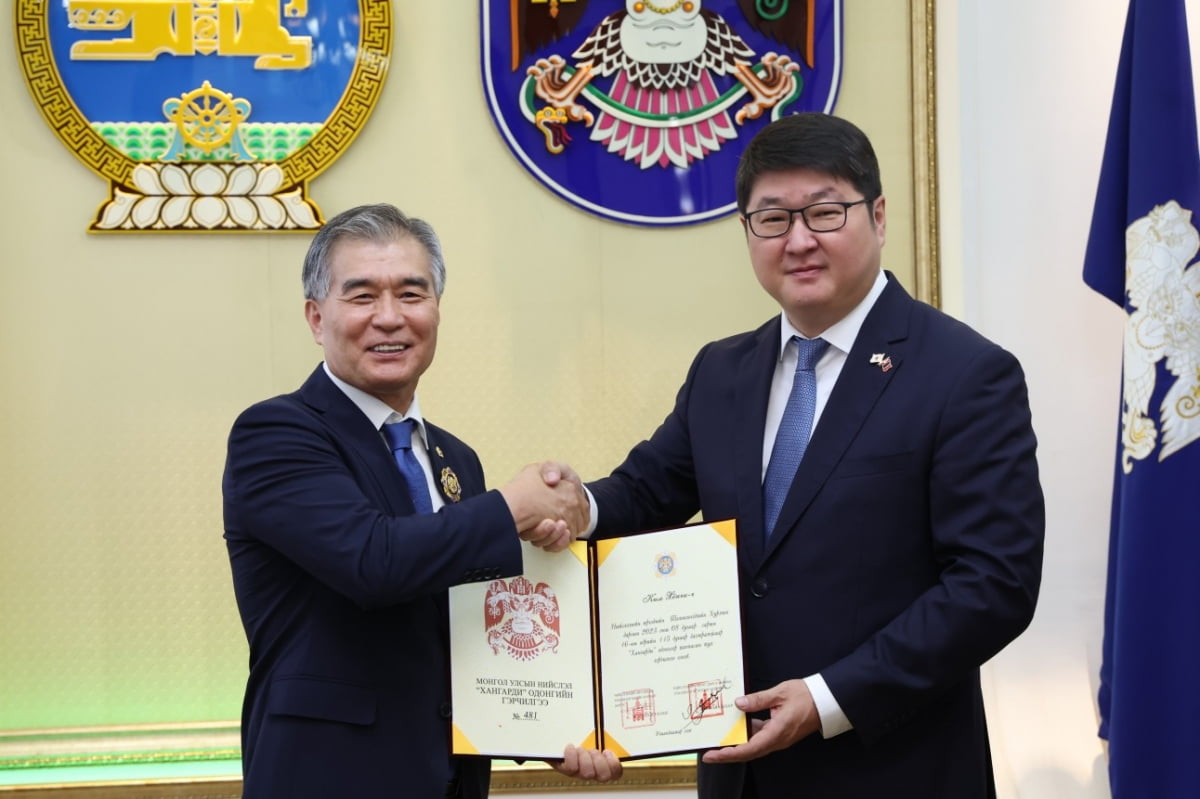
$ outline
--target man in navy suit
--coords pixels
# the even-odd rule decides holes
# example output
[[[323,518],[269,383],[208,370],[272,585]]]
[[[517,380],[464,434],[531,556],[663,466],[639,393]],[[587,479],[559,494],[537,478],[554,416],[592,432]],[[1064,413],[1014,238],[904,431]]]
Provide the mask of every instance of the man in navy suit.
[[[446,590],[454,584],[521,574],[520,538],[551,550],[563,549],[585,522],[585,497],[572,483],[546,486],[537,467],[531,465],[500,490],[486,491],[481,463],[468,445],[424,419],[416,394],[417,382],[434,359],[445,270],[439,239],[429,225],[386,204],[354,208],[330,220],[313,240],[304,263],[305,315],[326,359],[296,392],[257,403],[239,416],[230,434],[223,486],[225,527],[235,592],[250,650],[250,670],[242,716],[244,795],[249,798],[486,797],[490,766],[484,759],[451,759]],[[420,467],[406,480],[390,450],[384,426],[395,422]],[[572,770],[604,779],[609,761],[588,750],[570,750],[566,759]]]
[[[753,717],[749,742],[704,753],[697,770],[701,797],[716,799],[876,799],[890,795],[926,799],[976,799],[995,795],[979,675],[980,666],[1021,632],[1032,619],[1040,581],[1045,517],[1026,387],[1017,359],[961,323],[914,299],[880,266],[887,222],[878,165],[867,136],[844,120],[819,113],[784,117],[763,129],[744,150],[737,177],[737,199],[755,276],[783,311],[756,330],[707,344],[694,360],[673,410],[651,438],[637,445],[611,476],[590,484],[601,535],[677,525],[700,513],[705,520],[737,519],[747,690],[736,703]],[[799,338],[827,341],[817,346],[811,436],[797,435],[784,420],[797,373]],[[800,463],[784,472],[773,526],[767,522],[765,482],[775,449],[803,446]]]

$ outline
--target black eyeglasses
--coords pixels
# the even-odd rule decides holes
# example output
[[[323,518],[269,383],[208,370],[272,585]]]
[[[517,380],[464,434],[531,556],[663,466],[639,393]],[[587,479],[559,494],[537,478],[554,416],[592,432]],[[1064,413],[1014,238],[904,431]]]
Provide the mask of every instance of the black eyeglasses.
[[[773,208],[759,209],[744,215],[750,230],[758,238],[771,238],[783,236],[790,231],[795,215],[800,214],[810,232],[832,232],[840,229],[846,225],[848,209],[854,206],[874,202],[871,197],[852,202],[830,201],[819,202],[797,209]]]

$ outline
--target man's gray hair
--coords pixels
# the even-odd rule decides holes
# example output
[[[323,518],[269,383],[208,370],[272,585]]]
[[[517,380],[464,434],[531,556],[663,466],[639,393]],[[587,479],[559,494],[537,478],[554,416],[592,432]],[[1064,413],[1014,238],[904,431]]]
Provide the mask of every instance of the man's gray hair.
[[[330,253],[339,241],[346,239],[383,244],[411,237],[422,245],[429,257],[435,295],[440,298],[444,289],[446,277],[444,257],[438,236],[430,224],[421,219],[407,216],[392,204],[381,203],[355,207],[343,212],[326,222],[313,239],[304,260],[302,278],[305,298],[317,301],[325,299],[331,287],[331,272]]]

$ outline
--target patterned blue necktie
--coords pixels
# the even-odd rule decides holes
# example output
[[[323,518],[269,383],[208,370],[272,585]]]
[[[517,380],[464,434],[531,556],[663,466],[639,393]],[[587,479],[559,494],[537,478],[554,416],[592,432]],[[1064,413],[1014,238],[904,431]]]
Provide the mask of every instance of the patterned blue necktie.
[[[382,431],[388,442],[400,471],[408,487],[416,513],[423,514],[432,512],[432,505],[427,486],[425,473],[412,450],[413,435],[416,422],[415,419],[406,419],[400,422],[383,425]]]
[[[816,406],[816,389],[815,366],[830,344],[822,339],[805,339],[793,335],[792,340],[797,343],[799,354],[792,387],[778,430],[763,484],[764,502],[764,530],[767,537],[771,535],[810,438]]]

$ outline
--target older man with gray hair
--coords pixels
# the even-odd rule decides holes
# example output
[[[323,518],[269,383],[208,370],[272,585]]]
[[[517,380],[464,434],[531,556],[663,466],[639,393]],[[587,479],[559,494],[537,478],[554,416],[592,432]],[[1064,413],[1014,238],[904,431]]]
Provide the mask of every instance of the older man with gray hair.
[[[242,719],[244,794],[248,799],[349,796],[486,797],[489,761],[450,757],[446,591],[452,585],[522,573],[521,539],[550,550],[561,550],[587,523],[587,501],[576,484],[546,485],[537,465],[527,467],[500,490],[486,491],[483,469],[472,448],[424,418],[415,389],[435,356],[445,269],[440,242],[430,225],[385,204],[356,207],[331,219],[312,241],[304,265],[305,315],[325,360],[296,392],[257,403],[239,416],[230,435],[223,485],[225,530],[237,602],[249,644],[250,668]],[[608,778],[609,758],[573,748],[567,753],[587,777]]]

